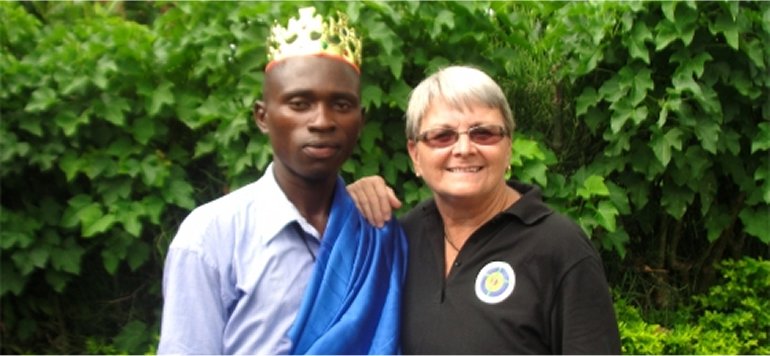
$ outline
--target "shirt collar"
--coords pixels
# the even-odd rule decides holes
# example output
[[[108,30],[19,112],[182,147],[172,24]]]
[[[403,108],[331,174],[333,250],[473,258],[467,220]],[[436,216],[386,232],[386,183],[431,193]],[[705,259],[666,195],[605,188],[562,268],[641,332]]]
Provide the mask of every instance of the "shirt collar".
[[[510,180],[507,184],[521,194],[521,198],[501,213],[512,216],[517,218],[526,225],[534,225],[543,218],[552,214],[553,210],[544,203],[542,199],[542,192],[539,187],[527,184],[514,180]],[[423,213],[428,215],[435,214],[439,214],[435,202],[432,197],[429,201],[419,205]]]
[[[308,234],[320,240],[320,235],[316,229],[303,217],[291,202],[275,180],[273,165],[272,161],[266,169],[263,176],[259,179],[258,183],[260,187],[255,198],[264,203],[256,205],[262,210],[255,215],[261,218],[264,225],[263,243],[267,243],[277,236],[287,225],[295,222],[299,223],[300,227]]]
[[[517,191],[521,194],[521,198],[502,213],[515,216],[526,225],[533,225],[542,219],[552,214],[553,210],[544,203],[542,199],[542,193],[539,187],[527,184],[511,179],[508,183],[509,186]]]

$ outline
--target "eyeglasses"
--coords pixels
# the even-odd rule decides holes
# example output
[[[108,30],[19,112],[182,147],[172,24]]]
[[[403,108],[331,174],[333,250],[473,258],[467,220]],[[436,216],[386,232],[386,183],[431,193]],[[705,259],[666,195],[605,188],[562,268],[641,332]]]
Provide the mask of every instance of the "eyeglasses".
[[[439,128],[428,130],[416,136],[416,141],[423,141],[427,145],[434,148],[442,148],[450,146],[454,144],[458,141],[461,134],[467,134],[470,140],[475,143],[481,145],[493,145],[501,141],[507,134],[507,130],[501,126],[495,125],[481,125],[472,127],[465,131],[459,131],[447,128]]]

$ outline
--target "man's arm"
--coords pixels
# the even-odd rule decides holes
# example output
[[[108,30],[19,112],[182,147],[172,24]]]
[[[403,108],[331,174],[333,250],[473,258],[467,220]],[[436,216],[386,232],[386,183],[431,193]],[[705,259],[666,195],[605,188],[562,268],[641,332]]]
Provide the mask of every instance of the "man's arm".
[[[347,189],[358,209],[371,224],[377,227],[383,227],[386,221],[390,219],[392,215],[392,211],[401,207],[401,203],[391,188],[387,186],[383,178],[379,176],[369,176],[360,179],[353,183],[348,185]]]
[[[226,309],[222,297],[223,293],[220,273],[214,261],[204,254],[203,247],[196,242],[196,237],[205,232],[205,227],[197,226],[201,219],[192,219],[188,217],[171,245],[165,261],[163,280],[163,291],[164,301],[158,354],[223,354],[223,332],[227,318]]]

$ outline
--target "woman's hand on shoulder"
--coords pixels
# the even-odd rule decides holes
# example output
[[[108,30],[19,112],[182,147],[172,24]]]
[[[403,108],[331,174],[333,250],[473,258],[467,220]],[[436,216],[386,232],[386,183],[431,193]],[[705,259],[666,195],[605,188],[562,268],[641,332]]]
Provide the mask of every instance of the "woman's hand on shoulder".
[[[368,176],[360,179],[348,185],[347,189],[358,209],[367,220],[373,225],[377,227],[382,227],[392,216],[393,210],[400,208],[402,204],[393,191],[380,176]]]

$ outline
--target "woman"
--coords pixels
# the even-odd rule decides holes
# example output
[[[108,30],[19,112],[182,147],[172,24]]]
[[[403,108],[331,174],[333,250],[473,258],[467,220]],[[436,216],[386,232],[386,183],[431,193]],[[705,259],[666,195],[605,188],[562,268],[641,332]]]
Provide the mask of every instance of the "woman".
[[[443,69],[421,82],[410,95],[406,123],[407,147],[417,176],[422,178],[433,193],[433,198],[419,204],[400,219],[409,240],[410,255],[403,302],[402,351],[406,354],[537,354],[563,353],[618,354],[620,349],[619,335],[609,290],[600,258],[581,229],[566,217],[555,212],[543,202],[539,188],[512,180],[506,184],[505,175],[509,167],[514,123],[510,108],[500,87],[486,74],[474,68],[455,66]],[[377,225],[385,219],[377,213],[400,204],[381,178],[370,177],[353,184],[348,188],[362,211]]]

